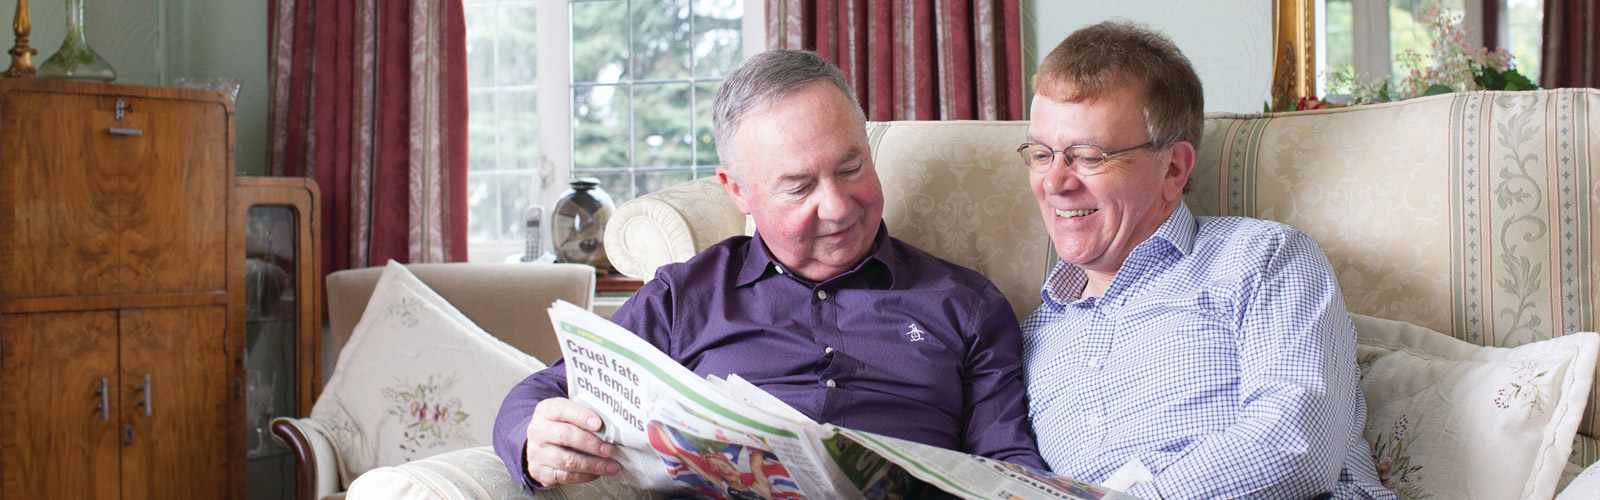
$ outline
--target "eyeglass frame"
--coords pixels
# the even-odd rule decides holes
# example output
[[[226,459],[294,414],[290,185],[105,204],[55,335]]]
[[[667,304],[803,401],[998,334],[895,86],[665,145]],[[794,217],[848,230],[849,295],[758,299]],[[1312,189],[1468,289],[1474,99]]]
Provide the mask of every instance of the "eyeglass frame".
[[[1157,140],[1151,139],[1145,143],[1107,153],[1102,147],[1088,144],[1081,144],[1069,146],[1063,150],[1056,150],[1046,145],[1028,142],[1022,143],[1016,151],[1023,160],[1025,167],[1036,173],[1047,173],[1055,163],[1055,158],[1059,155],[1065,159],[1067,166],[1071,167],[1081,175],[1096,175],[1105,172],[1105,162],[1113,156],[1140,149],[1148,149],[1157,147]],[[1094,165],[1091,171],[1086,171],[1081,167],[1074,164],[1074,160],[1081,158],[1068,154],[1069,151],[1077,148],[1091,148],[1100,152],[1099,160],[1102,165]],[[1040,169],[1035,167],[1026,151],[1035,146],[1051,152],[1051,160]]]

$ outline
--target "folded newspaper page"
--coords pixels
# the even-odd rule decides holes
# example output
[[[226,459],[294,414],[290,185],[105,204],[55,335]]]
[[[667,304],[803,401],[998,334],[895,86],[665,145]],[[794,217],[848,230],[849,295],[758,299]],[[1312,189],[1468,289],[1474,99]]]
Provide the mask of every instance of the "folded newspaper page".
[[[630,331],[570,303],[559,301],[549,310],[567,366],[569,398],[594,410],[604,422],[600,437],[614,445],[622,473],[610,480],[641,490],[720,500],[752,500],[856,498],[874,500],[921,498],[937,492],[973,500],[1053,499],[1131,499],[1126,494],[1027,467],[851,429],[813,422],[807,416],[737,376],[701,378]]]

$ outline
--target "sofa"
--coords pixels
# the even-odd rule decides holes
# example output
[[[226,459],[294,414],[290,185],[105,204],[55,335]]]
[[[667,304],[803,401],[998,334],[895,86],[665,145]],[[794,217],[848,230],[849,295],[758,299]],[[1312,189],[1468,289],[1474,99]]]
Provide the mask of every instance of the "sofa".
[[[1195,215],[1246,216],[1279,221],[1298,227],[1320,243],[1334,269],[1362,340],[1362,371],[1386,374],[1382,386],[1363,384],[1369,403],[1368,438],[1378,455],[1380,473],[1405,498],[1419,498],[1465,484],[1470,498],[1600,498],[1599,430],[1592,335],[1600,308],[1600,259],[1600,131],[1600,92],[1590,88],[1519,92],[1473,92],[1338,109],[1272,114],[1209,114],[1186,201]],[[1020,320],[1039,305],[1042,280],[1056,260],[1015,148],[1025,137],[1027,122],[869,122],[869,139],[886,200],[883,218],[891,234],[943,258],[982,272],[1007,296]],[[721,239],[753,231],[714,178],[701,178],[632,200],[618,207],[605,232],[611,264],[628,275],[649,278],[660,265],[682,261]],[[1533,348],[1565,358],[1561,369],[1524,373],[1497,393],[1490,408],[1518,406],[1510,418],[1469,433],[1443,429],[1419,443],[1422,428],[1389,408],[1427,398],[1435,405],[1466,405],[1461,392],[1446,392],[1433,383],[1477,369],[1525,369],[1531,364],[1493,364],[1525,357]],[[1426,463],[1417,456],[1435,438],[1512,462],[1531,461],[1503,492],[1485,494],[1470,475],[1487,465],[1478,455],[1437,453]],[[1549,392],[1520,393],[1547,375],[1561,379]],[[401,468],[389,476],[415,478],[434,473]],[[1396,396],[1390,385],[1432,392]],[[455,463],[452,456],[439,456],[431,467]],[[1545,421],[1528,428],[1537,411]],[[1467,383],[1452,379],[1450,387],[1469,388]]]

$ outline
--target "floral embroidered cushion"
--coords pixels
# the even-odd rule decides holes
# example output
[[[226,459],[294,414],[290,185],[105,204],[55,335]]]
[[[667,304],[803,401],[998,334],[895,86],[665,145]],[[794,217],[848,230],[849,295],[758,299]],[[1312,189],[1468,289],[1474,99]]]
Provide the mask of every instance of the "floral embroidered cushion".
[[[1586,331],[1510,348],[1477,346],[1416,325],[1352,314],[1358,337],[1357,359],[1361,369],[1361,387],[1367,399],[1368,413],[1364,436],[1370,443],[1379,478],[1402,499],[1426,498],[1477,499],[1551,499],[1571,449],[1595,371],[1600,335]]]
[[[334,372],[313,408],[310,419],[331,440],[337,454],[342,482],[347,488],[356,477],[376,467],[396,465],[448,451],[491,444],[493,424],[501,402],[512,386],[545,364],[486,333],[397,262],[390,261],[381,276],[366,309],[339,356]]]

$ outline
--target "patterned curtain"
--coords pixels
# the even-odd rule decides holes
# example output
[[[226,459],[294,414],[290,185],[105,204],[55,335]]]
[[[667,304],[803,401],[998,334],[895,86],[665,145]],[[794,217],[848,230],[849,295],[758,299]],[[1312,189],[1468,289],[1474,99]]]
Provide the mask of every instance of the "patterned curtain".
[[[1540,85],[1545,88],[1584,87],[1600,87],[1600,0],[1545,0],[1543,24],[1543,59]]]
[[[1017,0],[768,0],[768,49],[809,49],[841,67],[855,89],[869,120],[1022,120],[1024,91],[1019,9]]]
[[[390,259],[408,263],[462,261],[466,258],[467,109],[465,27],[461,0],[270,0],[271,175],[308,176],[318,183],[322,198],[322,268],[324,273],[383,264]]]

